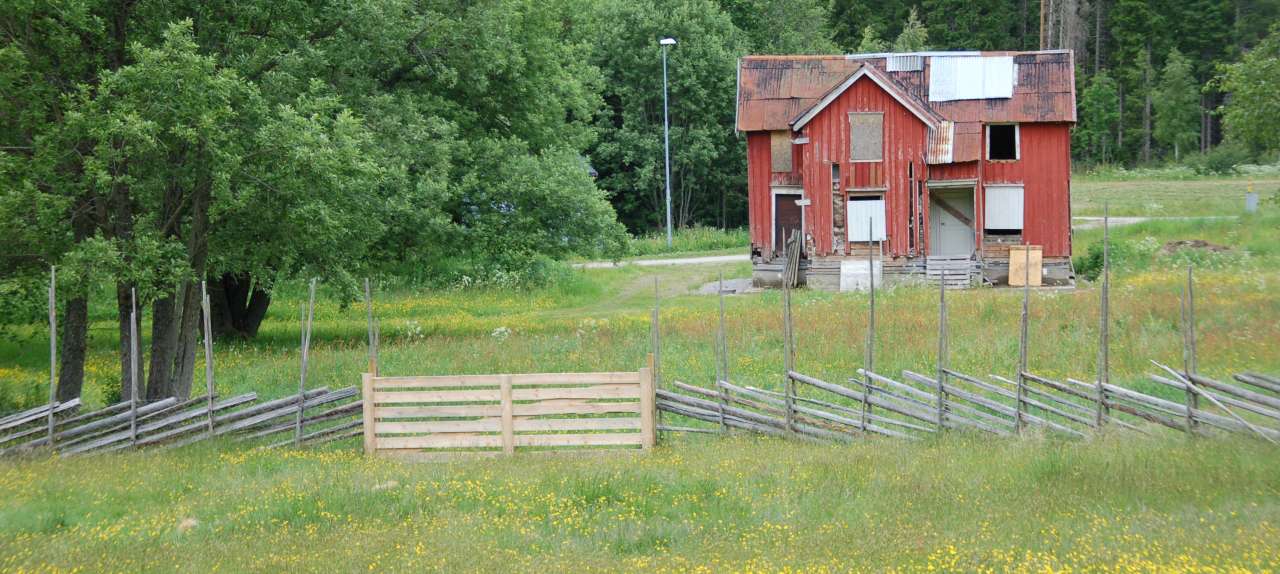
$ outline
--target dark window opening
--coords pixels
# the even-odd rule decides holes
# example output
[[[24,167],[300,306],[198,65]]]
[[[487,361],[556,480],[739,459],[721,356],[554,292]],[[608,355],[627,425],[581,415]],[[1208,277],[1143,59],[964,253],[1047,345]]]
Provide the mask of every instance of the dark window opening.
[[[988,125],[988,160],[1014,160],[1018,159],[1017,125]]]
[[[1015,229],[984,229],[984,234],[992,236],[1020,236],[1023,231]]]

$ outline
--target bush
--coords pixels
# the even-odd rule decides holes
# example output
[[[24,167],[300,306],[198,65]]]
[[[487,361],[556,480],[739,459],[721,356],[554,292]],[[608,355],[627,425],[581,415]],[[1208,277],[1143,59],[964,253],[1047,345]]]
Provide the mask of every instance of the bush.
[[[667,248],[665,232],[655,233],[631,238],[629,242],[629,254],[635,256],[740,248],[746,249],[750,243],[748,230],[744,228],[725,230],[701,225],[676,230],[673,236],[672,246]]]
[[[1189,155],[1185,161],[1197,175],[1230,175],[1239,173],[1239,166],[1246,163],[1251,159],[1249,151],[1242,145],[1230,143],[1224,143],[1203,154]]]

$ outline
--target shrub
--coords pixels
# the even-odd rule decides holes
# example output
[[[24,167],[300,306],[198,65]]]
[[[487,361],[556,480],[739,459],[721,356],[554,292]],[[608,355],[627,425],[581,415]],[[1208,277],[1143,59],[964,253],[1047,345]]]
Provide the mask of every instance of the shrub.
[[[1229,175],[1238,173],[1241,165],[1247,163],[1250,159],[1249,151],[1242,145],[1230,143],[1224,143],[1205,153],[1187,156],[1186,162],[1197,175]]]

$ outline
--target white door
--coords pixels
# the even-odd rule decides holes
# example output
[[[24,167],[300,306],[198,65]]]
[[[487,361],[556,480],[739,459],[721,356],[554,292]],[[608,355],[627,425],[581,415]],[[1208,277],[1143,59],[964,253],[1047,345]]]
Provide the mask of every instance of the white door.
[[[964,190],[949,190],[932,192],[930,198],[930,255],[943,256],[972,255],[975,243],[973,189]]]

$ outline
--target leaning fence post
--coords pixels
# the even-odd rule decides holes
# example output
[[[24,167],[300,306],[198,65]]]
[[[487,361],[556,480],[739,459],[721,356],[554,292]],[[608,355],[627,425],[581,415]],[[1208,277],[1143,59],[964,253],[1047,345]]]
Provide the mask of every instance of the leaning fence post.
[[[316,279],[312,278],[309,287],[309,297],[307,305],[304,309],[303,316],[302,349],[300,371],[300,377],[295,424],[294,445],[300,445],[302,436],[302,429],[305,406],[305,393],[310,341],[315,299]]]
[[[656,389],[662,387],[661,341],[660,310],[660,299],[659,282],[658,277],[654,276],[654,293],[655,297],[654,312],[654,331],[653,335],[654,369],[653,374]]]
[[[214,395],[215,391],[214,370],[212,346],[211,315],[210,301],[207,291],[206,281],[201,282],[205,362],[206,386],[207,431],[210,438],[214,433]]]
[[[937,384],[938,402],[937,400],[936,425],[939,433],[944,429],[944,416],[946,396],[945,384],[948,355],[947,340],[947,311],[945,294],[946,290],[945,277],[939,274],[939,319]]]
[[[50,281],[48,295],[50,342],[49,400],[48,405],[47,426],[48,440],[51,450],[55,445],[55,425],[54,410],[56,398],[57,376],[57,340],[56,301],[56,266],[51,266]]]
[[[1020,327],[1019,362],[1018,366],[1016,407],[1015,416],[1015,432],[1021,433],[1024,425],[1025,391],[1025,373],[1028,367],[1029,291],[1029,273],[1030,253],[1028,244],[1024,239],[1023,246],[1024,267],[1023,298]]]
[[[1103,230],[1103,271],[1100,298],[1100,327],[1098,373],[1098,383],[1096,393],[1095,425],[1101,429],[1107,415],[1107,410],[1105,398],[1105,388],[1109,381],[1109,233],[1109,207],[1104,204]]]

